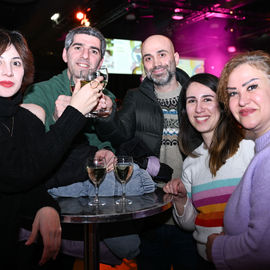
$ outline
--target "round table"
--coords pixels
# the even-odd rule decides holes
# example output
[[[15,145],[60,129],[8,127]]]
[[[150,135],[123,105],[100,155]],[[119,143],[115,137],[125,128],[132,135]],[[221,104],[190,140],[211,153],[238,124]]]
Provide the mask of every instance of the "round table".
[[[138,196],[132,196],[128,197],[132,202],[132,204],[118,205],[114,202],[120,198],[118,197],[100,197],[107,204],[103,206],[88,206],[89,198],[87,197],[79,197],[75,198],[67,197],[60,197],[56,198],[61,209],[61,223],[73,223],[82,224],[84,227],[84,269],[99,270],[99,246],[98,223],[102,223],[117,222],[138,219],[151,216],[168,210],[172,205],[172,196],[164,193],[162,189],[157,188],[155,192]]]

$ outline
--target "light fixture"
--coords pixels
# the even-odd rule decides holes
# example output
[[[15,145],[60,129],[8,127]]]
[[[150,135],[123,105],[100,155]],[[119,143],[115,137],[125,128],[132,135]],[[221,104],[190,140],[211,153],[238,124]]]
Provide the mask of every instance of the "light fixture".
[[[76,20],[80,21],[81,25],[86,26],[86,27],[90,26],[90,22],[87,16],[87,13],[81,10],[80,10],[76,12],[75,16]],[[89,9],[91,8],[87,9],[87,12],[91,10]]]
[[[56,23],[57,24],[60,22],[58,21],[60,17],[60,14],[58,13],[56,13],[52,15],[50,19]]]
[[[172,14],[172,19],[175,20],[182,20],[184,18],[183,13],[179,12],[177,13]]]
[[[78,11],[77,13],[76,11],[75,18],[80,21],[86,17],[86,14],[84,12],[80,11]]]
[[[174,12],[172,15],[172,19],[175,20],[182,20],[184,17],[183,13],[180,11],[183,11],[179,8],[176,8],[175,7]]]
[[[236,47],[234,46],[229,46],[228,45],[227,50],[229,53],[233,53],[236,52]]]
[[[85,25],[83,26],[89,27],[90,25],[90,21],[87,19],[85,19],[85,21],[82,20],[81,24]]]

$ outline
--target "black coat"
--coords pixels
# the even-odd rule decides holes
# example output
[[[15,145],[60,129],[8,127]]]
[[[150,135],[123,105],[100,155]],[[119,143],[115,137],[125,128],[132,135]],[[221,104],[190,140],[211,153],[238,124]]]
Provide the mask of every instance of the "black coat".
[[[97,131],[100,137],[105,140],[109,140],[116,148],[124,142],[128,141],[135,136],[145,144],[151,152],[151,155],[159,157],[160,149],[162,140],[162,136],[164,124],[164,118],[162,110],[155,95],[153,82],[146,78],[137,89],[132,89],[127,92],[122,105],[121,109],[117,112],[114,111],[111,116],[106,119],[98,119],[96,126]],[[182,85],[190,78],[184,71],[177,69],[176,76],[178,81]],[[180,103],[178,103],[178,117],[180,112]]]

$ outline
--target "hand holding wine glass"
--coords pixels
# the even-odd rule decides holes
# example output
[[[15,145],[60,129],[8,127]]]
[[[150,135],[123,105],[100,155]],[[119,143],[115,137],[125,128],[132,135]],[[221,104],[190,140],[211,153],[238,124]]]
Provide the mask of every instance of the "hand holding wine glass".
[[[112,112],[113,108],[113,103],[112,99],[108,96],[103,94],[102,95],[97,106],[96,110],[99,111],[98,117],[105,117],[109,116]]]
[[[89,83],[91,89],[94,90],[99,87],[99,92],[100,92],[104,89],[108,82],[108,71],[106,67],[102,66],[96,71],[90,70],[92,69],[84,70],[80,70],[80,74],[79,77],[74,76],[76,75],[71,76],[70,82],[70,86],[72,93],[74,90],[74,82],[77,80],[81,81],[80,82],[80,86],[82,87],[87,84]],[[88,112],[85,116],[90,118],[94,118],[98,116],[104,116],[110,113],[106,110],[106,106],[102,105],[97,105],[98,109]],[[103,103],[104,102],[105,98],[102,98]],[[102,93],[101,96],[105,97]]]
[[[103,84],[103,89],[106,88],[107,84],[108,84],[108,80],[109,76],[107,67],[103,66],[101,66],[97,71],[97,77],[100,76],[104,77],[103,78],[102,82]]]
[[[89,178],[94,185],[95,187],[95,198],[89,202],[89,205],[92,206],[105,205],[105,202],[100,201],[99,197],[98,196],[99,190],[99,186],[102,182],[104,179],[106,175],[106,163],[104,158],[100,157],[96,158],[97,157],[90,157],[87,159],[86,168]]]
[[[110,112],[111,111],[107,110],[106,102],[107,102],[105,97],[103,93],[102,96],[100,100],[101,102],[96,110],[92,111],[90,117],[97,117],[107,116]],[[108,82],[108,78],[109,76],[107,67],[103,66],[101,66],[95,73],[94,77],[99,78],[101,77],[102,79],[99,83],[103,85],[103,89],[102,90],[105,88]],[[94,83],[95,82],[95,78],[92,82]]]
[[[87,114],[92,111],[96,108],[102,95],[102,85],[98,85],[96,88],[92,88],[90,84],[87,84],[82,87],[81,86],[81,81],[77,79],[75,86],[74,91],[71,98],[70,105],[74,107],[87,117]],[[98,83],[100,79],[101,78],[97,78]]]
[[[120,203],[127,204],[132,204],[132,201],[126,198],[126,183],[128,182],[132,175],[133,171],[133,158],[130,156],[116,156],[114,162],[114,171],[116,179],[122,184],[122,198],[116,201],[116,204],[122,204]]]

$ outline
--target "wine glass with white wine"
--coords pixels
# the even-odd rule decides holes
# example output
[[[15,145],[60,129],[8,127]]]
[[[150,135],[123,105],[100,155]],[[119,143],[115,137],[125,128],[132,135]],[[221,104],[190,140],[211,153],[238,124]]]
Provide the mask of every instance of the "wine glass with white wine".
[[[95,187],[95,196],[93,200],[90,200],[89,205],[92,206],[105,205],[105,202],[104,202],[100,200],[98,195],[99,193],[99,186],[102,182],[104,179],[106,175],[106,162],[104,158],[94,158],[90,157],[87,159],[86,168],[89,178],[94,185]]]
[[[85,84],[90,83],[91,87],[94,88],[98,87],[102,82],[103,86],[103,90],[105,88],[108,82],[108,71],[106,67],[105,66],[101,66],[98,70],[94,71],[90,69],[86,70],[82,70],[81,69],[79,78],[81,85],[82,88]],[[86,114],[86,117],[93,118],[106,115],[110,112],[105,109],[101,109],[93,111],[92,111]],[[95,79],[100,76],[104,77],[103,78],[103,80],[99,82],[99,81]]]
[[[109,73],[108,75],[108,70],[106,66],[101,66],[96,72],[96,77],[102,76],[103,78],[104,79],[100,82],[103,83],[103,89],[105,89],[108,83]],[[93,111],[90,113],[99,117],[108,115],[109,111],[105,109],[101,109]]]
[[[115,204],[132,204],[132,202],[131,200],[126,198],[126,184],[129,180],[131,177],[133,173],[133,158],[130,156],[116,156],[114,160],[114,173],[116,178],[122,185],[122,197],[118,200],[116,200]]]

